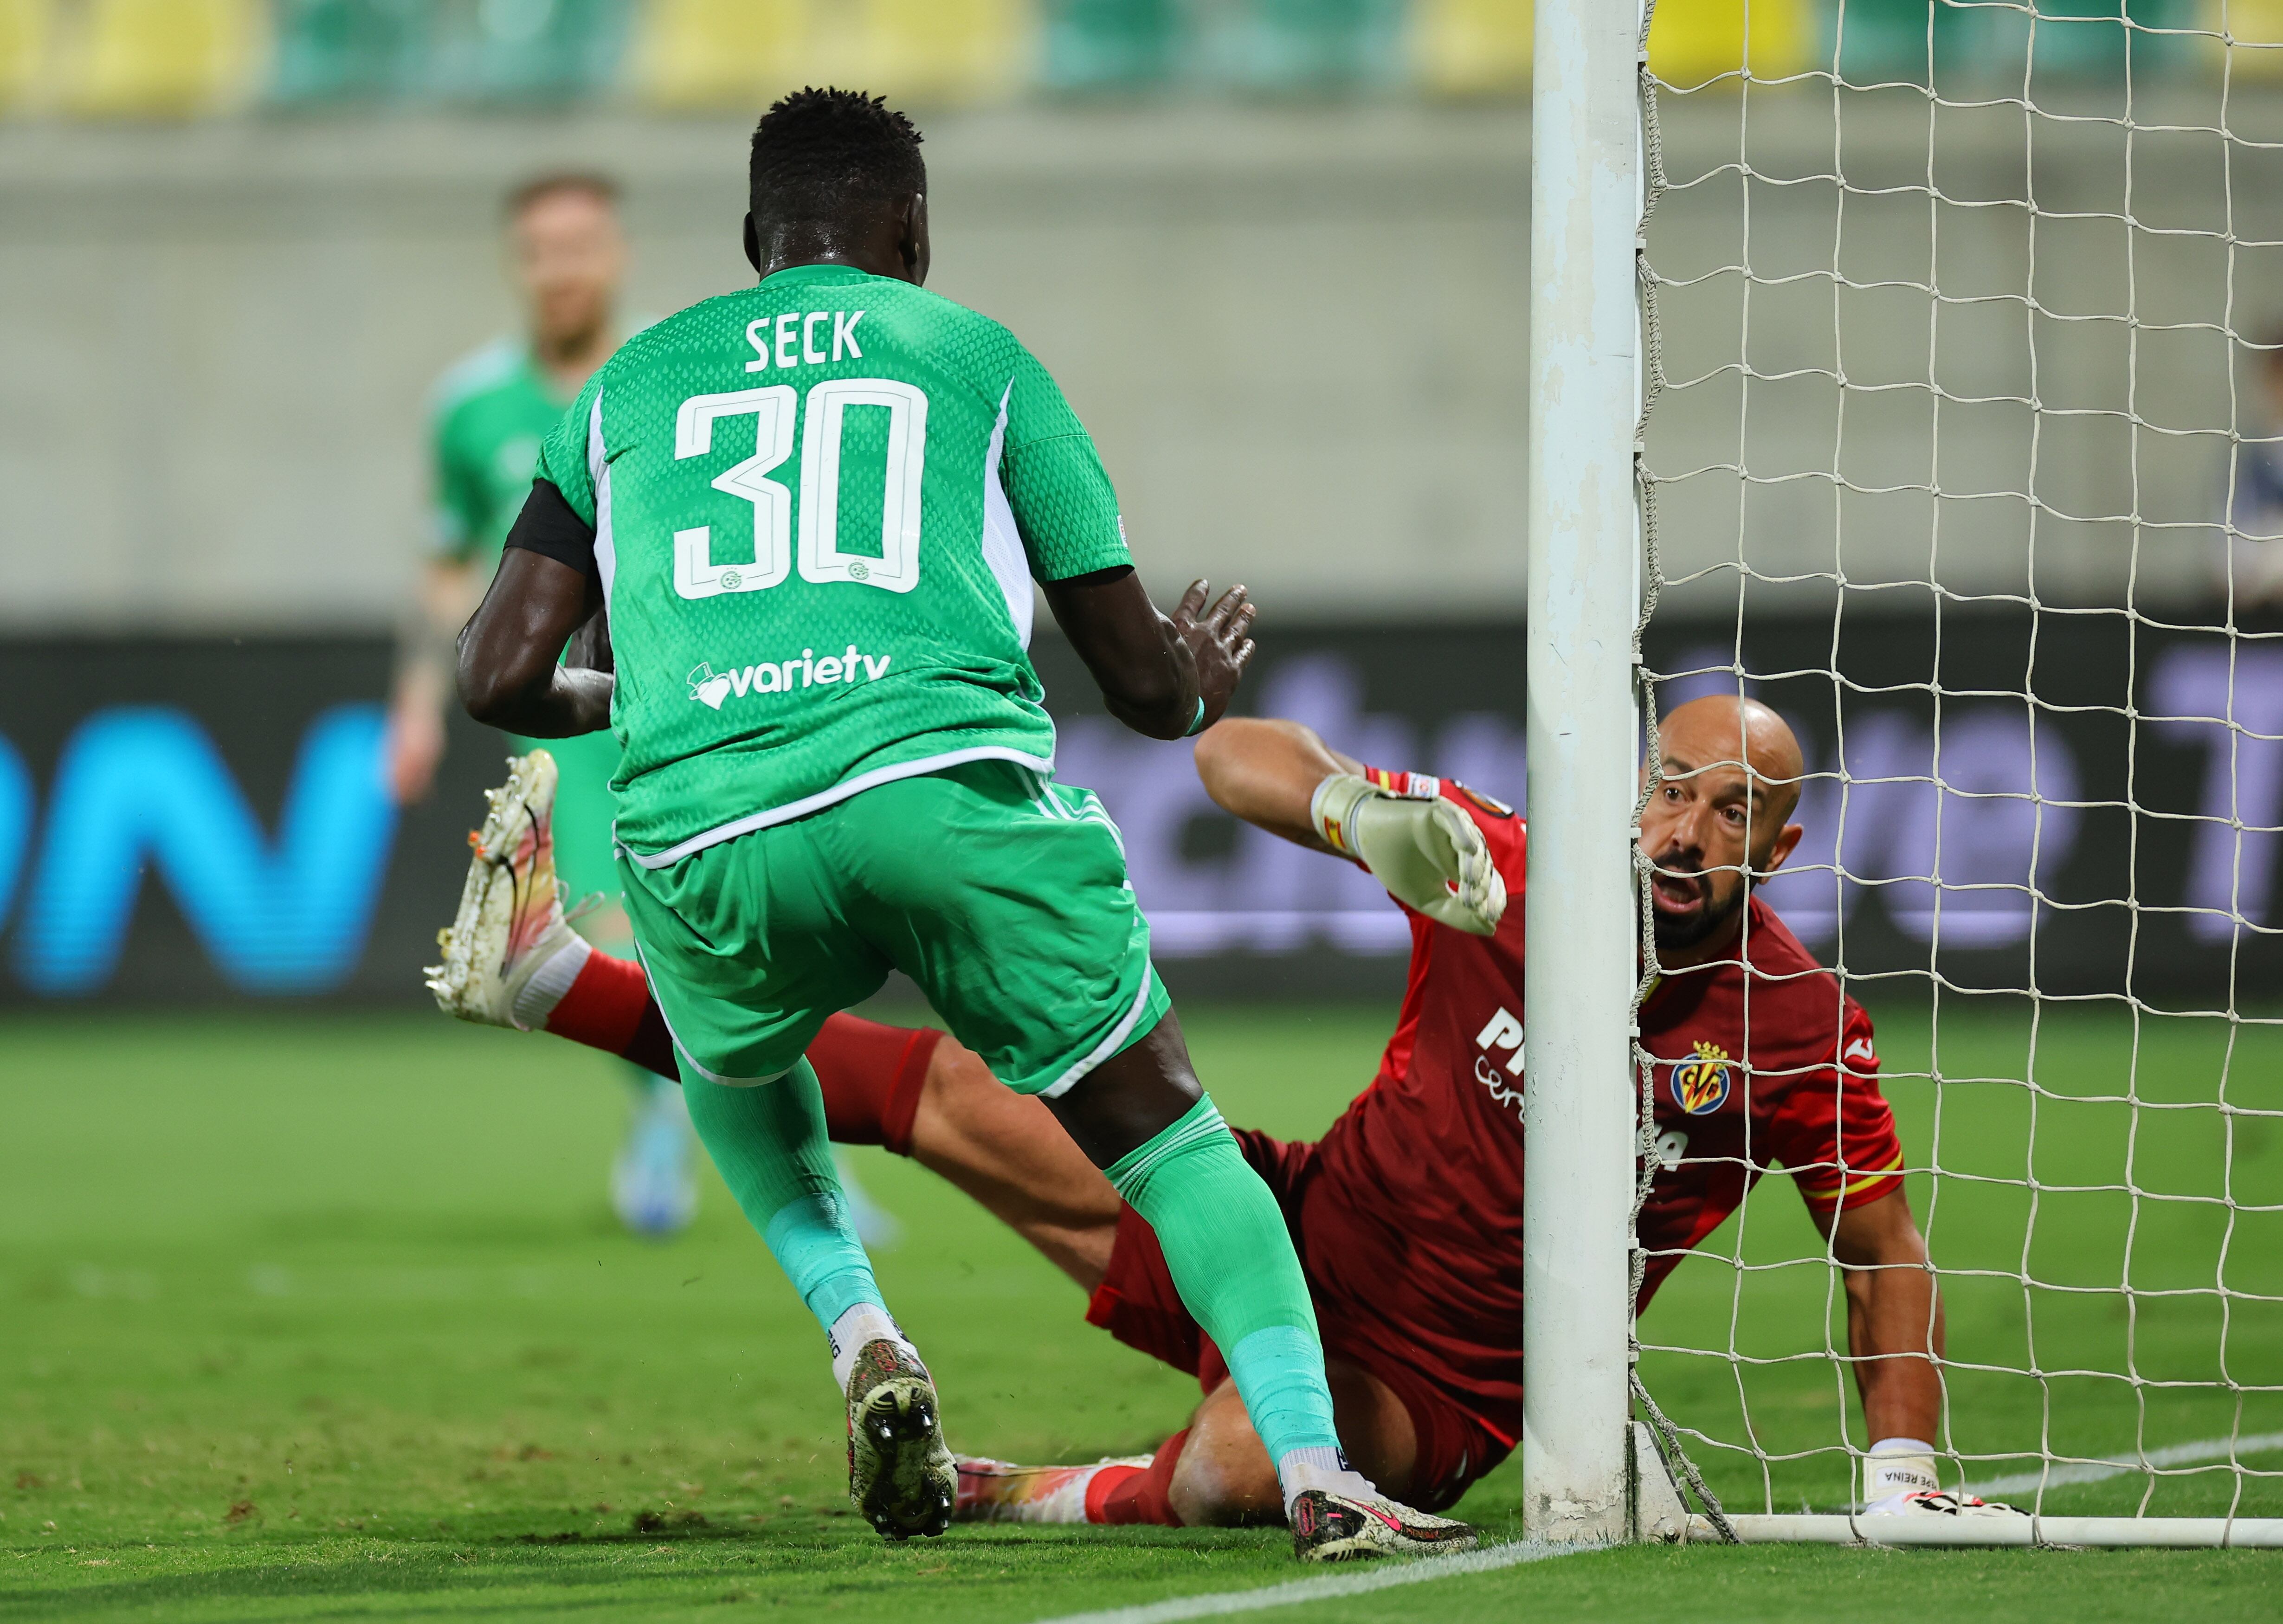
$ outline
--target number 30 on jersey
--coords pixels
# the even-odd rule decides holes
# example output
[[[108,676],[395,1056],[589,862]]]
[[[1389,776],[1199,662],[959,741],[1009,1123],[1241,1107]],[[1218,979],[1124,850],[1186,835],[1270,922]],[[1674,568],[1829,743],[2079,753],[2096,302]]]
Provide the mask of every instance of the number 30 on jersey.
[[[919,582],[921,497],[928,401],[925,392],[908,383],[883,378],[849,378],[818,382],[806,391],[798,503],[798,560],[801,579],[814,583],[852,583],[899,593],[910,591]],[[796,414],[805,409],[793,385],[780,385],[691,397],[678,408],[675,432],[676,460],[711,454],[717,422],[751,417],[754,425],[754,452],[709,482],[713,488],[752,504],[752,561],[716,563],[709,524],[674,532],[674,582],[679,596],[691,600],[774,587],[787,579],[794,561],[795,501],[793,490],[769,476],[791,456]],[[878,553],[842,551],[838,514],[842,443],[846,410],[852,407],[884,408],[889,414]]]

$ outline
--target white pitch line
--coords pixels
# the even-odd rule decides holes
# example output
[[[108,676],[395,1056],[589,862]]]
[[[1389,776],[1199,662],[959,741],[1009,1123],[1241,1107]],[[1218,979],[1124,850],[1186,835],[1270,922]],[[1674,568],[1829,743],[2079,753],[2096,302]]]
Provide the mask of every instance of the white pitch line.
[[[1609,1547],[1588,1545],[1557,1545],[1524,1541],[1501,1543],[1457,1556],[1414,1559],[1250,1589],[1173,1598],[1163,1602],[1057,1616],[1040,1624],[1162,1624],[1330,1600],[1398,1587],[1500,1569]]]
[[[2094,1482],[2143,1471],[2149,1466],[2161,1468],[2199,1464],[2240,1456],[2283,1450],[2283,1433],[2271,1433],[2233,1439],[2216,1439],[2151,1449],[2144,1456],[2114,1456],[2097,1462],[2061,1465],[2045,1471],[2014,1473],[1968,1485],[1967,1492],[1981,1496],[2014,1494],[2047,1487]]]

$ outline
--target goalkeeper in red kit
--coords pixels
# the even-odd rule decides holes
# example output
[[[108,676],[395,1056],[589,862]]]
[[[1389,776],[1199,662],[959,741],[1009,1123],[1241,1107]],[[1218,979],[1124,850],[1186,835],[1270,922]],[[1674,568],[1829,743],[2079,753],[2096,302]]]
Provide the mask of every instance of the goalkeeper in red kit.
[[[1449,781],[1364,765],[1293,722],[1227,719],[1198,738],[1196,768],[1218,804],[1272,833],[1370,870],[1410,917],[1413,945],[1406,998],[1375,1076],[1317,1142],[1285,1142],[1239,1128],[1238,1143],[1283,1208],[1319,1321],[1341,1437],[1358,1467],[1389,1492],[1429,1511],[1445,1508],[1516,1447],[1522,1428],[1523,975],[1524,822],[1508,805]],[[1773,1167],[1788,1172],[1845,1273],[1850,1349],[1870,1439],[1862,1496],[1870,1511],[1969,1513],[2003,1510],[1941,1491],[1932,1441],[1941,1409],[1942,1309],[1925,1247],[1903,1193],[1904,1153],[1879,1086],[1870,1019],[1750,889],[1792,853],[1802,758],[1788,727],[1757,702],[1715,696],[1678,707],[1662,724],[1664,778],[1642,816],[1661,977],[1640,1007],[1640,1045],[1652,1058],[1658,1168],[1637,1232],[1648,1260],[1640,1305]],[[958,1513],[964,1519],[1202,1525],[1278,1520],[1279,1481],[1218,1350],[1183,1307],[1155,1236],[1035,1099],[1010,1093],[950,1037],[838,1015],[811,1048],[835,1141],[884,1145],[948,1178],[1020,1232],[1089,1294],[1087,1318],[1122,1341],[1199,1377],[1205,1395],[1188,1425],[1149,1457],[1064,1466],[962,1459]],[[674,1073],[670,1037],[637,966],[605,957],[554,923],[552,877],[543,876],[545,807],[495,809],[478,849],[516,905],[464,910],[456,929],[518,1019]]]

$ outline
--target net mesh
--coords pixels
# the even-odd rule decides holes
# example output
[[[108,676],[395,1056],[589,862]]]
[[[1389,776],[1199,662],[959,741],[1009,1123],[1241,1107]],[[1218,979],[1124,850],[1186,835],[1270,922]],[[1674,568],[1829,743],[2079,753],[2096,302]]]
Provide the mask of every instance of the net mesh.
[[[1680,69],[1644,23],[1643,427],[1636,450],[1648,567],[1640,666],[1647,715],[1707,693],[1747,694],[1783,715],[1803,745],[1798,849],[1756,892],[1871,1014],[1876,1045],[1815,1069],[1761,1068],[1747,996],[1741,1085],[1754,1098],[1877,1084],[1892,1107],[1911,1169],[1905,1188],[1931,1263],[1849,1264],[1779,1176],[1697,1246],[1636,1248],[1635,1287],[1662,1257],[1679,1263],[1636,1323],[1637,1404],[1707,1504],[1734,1511],[1845,1510],[1871,1437],[1855,1388],[1882,1350],[1933,1344],[1929,1324],[1851,1329],[1849,1284],[1931,1268],[1946,1317],[1936,1444],[1947,1481],[2057,1514],[2283,1515],[2283,919],[2272,905],[2283,804],[2283,6],[2071,0],[2027,4],[1835,0],[1817,28],[1764,0],[1719,71]],[[1675,1062],[1640,1046],[1642,1193],[1719,1171],[1689,1151]],[[1645,1000],[1679,995],[1694,971],[1659,965],[1644,885]],[[1824,1181],[1872,1175],[1843,1132]],[[1785,1171],[1749,1131],[1734,1171]],[[1664,775],[1652,728],[1648,795]]]

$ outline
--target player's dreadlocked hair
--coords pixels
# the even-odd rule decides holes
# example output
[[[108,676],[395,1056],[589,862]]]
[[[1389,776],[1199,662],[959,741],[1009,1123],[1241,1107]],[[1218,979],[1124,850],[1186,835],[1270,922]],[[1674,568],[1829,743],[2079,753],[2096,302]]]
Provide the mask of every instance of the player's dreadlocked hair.
[[[922,136],[904,113],[888,107],[884,98],[859,91],[808,87],[783,97],[760,120],[752,137],[750,172],[750,206],[758,222],[780,224],[845,220],[850,214],[925,189],[925,166],[919,151]]]

